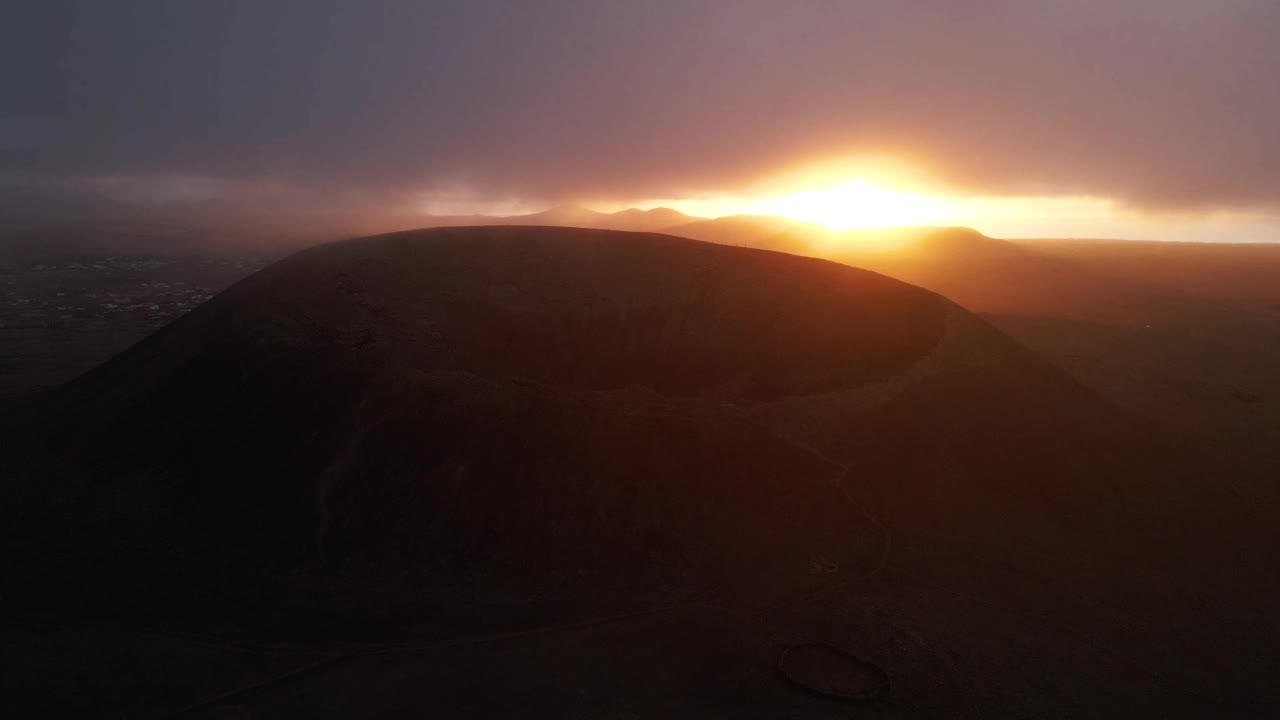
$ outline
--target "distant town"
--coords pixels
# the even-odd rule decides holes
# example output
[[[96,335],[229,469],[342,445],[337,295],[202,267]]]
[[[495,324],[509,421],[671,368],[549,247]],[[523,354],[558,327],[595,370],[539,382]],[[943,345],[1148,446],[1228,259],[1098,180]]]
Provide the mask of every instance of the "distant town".
[[[262,267],[266,260],[250,256],[202,256],[172,257],[115,255],[64,263],[46,262],[0,266],[0,395],[37,389],[68,380],[203,303],[222,289]]]

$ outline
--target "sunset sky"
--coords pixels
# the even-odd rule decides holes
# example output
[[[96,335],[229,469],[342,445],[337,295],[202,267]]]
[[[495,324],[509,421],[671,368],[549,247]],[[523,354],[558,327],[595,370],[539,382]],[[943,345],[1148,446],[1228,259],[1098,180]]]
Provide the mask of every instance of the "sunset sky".
[[[664,205],[699,215],[777,213],[839,227],[921,224],[970,225],[995,236],[1280,241],[1280,3],[1273,0],[801,0],[342,2],[336,0],[191,2],[16,1],[0,7],[0,188],[85,189],[119,202],[148,207],[192,203],[252,212],[293,212],[340,207],[366,213],[519,213],[570,201],[605,210]]]

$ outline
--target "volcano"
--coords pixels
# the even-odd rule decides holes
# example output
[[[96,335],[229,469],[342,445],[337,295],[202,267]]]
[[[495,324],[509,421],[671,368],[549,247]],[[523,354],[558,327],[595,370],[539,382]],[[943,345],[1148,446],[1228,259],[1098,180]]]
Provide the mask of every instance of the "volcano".
[[[270,266],[44,400],[16,435],[28,452],[6,486],[6,522],[47,569],[5,589],[6,598],[37,606],[56,596],[71,613],[102,609],[187,623],[230,622],[262,632],[299,632],[323,642],[340,628],[377,626],[453,640],[638,616],[650,624],[608,641],[642,649],[678,636],[664,661],[618,649],[628,672],[651,662],[677,663],[662,697],[697,698],[698,712],[747,702],[726,689],[767,665],[779,637],[853,648],[934,709],[976,702],[995,679],[1021,687],[1026,712],[1082,686],[1086,703],[1129,687],[1137,704],[1182,685],[1176,677],[1117,674],[1113,653],[1160,658],[1170,636],[1141,634],[1122,650],[1096,646],[1186,581],[1177,552],[1210,553],[1197,527],[1229,544],[1241,540],[1223,529],[1234,510],[1202,478],[1205,462],[1164,441],[946,298],[874,273],[822,260],[650,234],[549,227],[469,227],[399,233],[317,246]],[[565,669],[606,662],[576,641],[503,656],[538,680],[486,676],[562,699]],[[781,682],[750,703],[793,702]],[[704,678],[700,661],[733,668]],[[1061,674],[1046,689],[1035,666]],[[485,714],[453,695],[447,707]]]

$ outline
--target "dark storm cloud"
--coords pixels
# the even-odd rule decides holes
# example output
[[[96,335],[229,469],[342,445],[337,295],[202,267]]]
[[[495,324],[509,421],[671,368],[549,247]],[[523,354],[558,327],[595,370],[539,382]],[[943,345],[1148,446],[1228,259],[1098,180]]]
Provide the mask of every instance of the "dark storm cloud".
[[[9,178],[149,177],[209,178],[219,182],[292,184],[320,193],[332,190],[393,193],[437,187],[472,188],[484,196],[544,199],[661,196],[734,188],[793,162],[864,151],[889,152],[917,160],[953,182],[986,193],[1090,193],[1151,207],[1280,206],[1280,4],[1269,0],[1029,1],[969,0],[878,2],[722,0],[718,2],[386,2],[318,0],[8,2],[0,12],[0,164]]]

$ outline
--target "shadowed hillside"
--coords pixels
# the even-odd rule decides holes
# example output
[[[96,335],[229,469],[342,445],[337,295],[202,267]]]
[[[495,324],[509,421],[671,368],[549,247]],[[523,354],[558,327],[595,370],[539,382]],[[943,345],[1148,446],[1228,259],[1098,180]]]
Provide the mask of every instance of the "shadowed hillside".
[[[146,617],[158,639],[133,651],[131,663],[164,665],[187,652],[179,631],[266,652],[262,668],[228,680],[220,649],[159,689],[141,684],[111,698],[113,713],[189,709],[215,717],[243,709],[269,716],[407,712],[506,717],[512,700],[535,715],[837,717],[848,709],[793,690],[771,671],[782,646],[818,642],[844,648],[887,672],[893,717],[928,717],[959,708],[980,716],[1036,716],[1221,706],[1220,696],[1266,698],[1274,631],[1264,612],[1270,568],[1245,551],[1276,539],[1263,518],[1273,498],[1236,495],[1240,470],[1167,441],[947,299],[881,275],[827,261],[656,235],[559,228],[485,227],[406,232],[316,247],[268,267],[47,398],[11,433],[26,451],[5,484],[4,599],[53,624]],[[85,654],[112,640],[92,625],[60,652]],[[90,658],[77,699],[115,671]],[[23,633],[18,646],[53,652]]]
[[[1280,266],[1280,246],[1080,240],[999,241],[968,230],[956,229],[939,232],[905,245],[889,242],[885,251],[851,250],[835,257],[939,292],[977,312],[1106,397],[1153,420],[1174,426],[1195,444],[1251,458],[1266,474],[1280,468],[1276,447],[1280,431],[1280,283],[1274,281]]]
[[[683,226],[689,228],[718,227],[724,232],[689,235],[726,244],[762,244],[785,251],[834,259],[933,290],[977,313],[1111,401],[1184,435],[1190,443],[1246,458],[1265,475],[1280,469],[1280,340],[1280,282],[1280,245],[1090,240],[1010,240],[991,238],[969,228],[911,227],[830,232],[820,228],[775,235],[783,219],[744,217]]]

